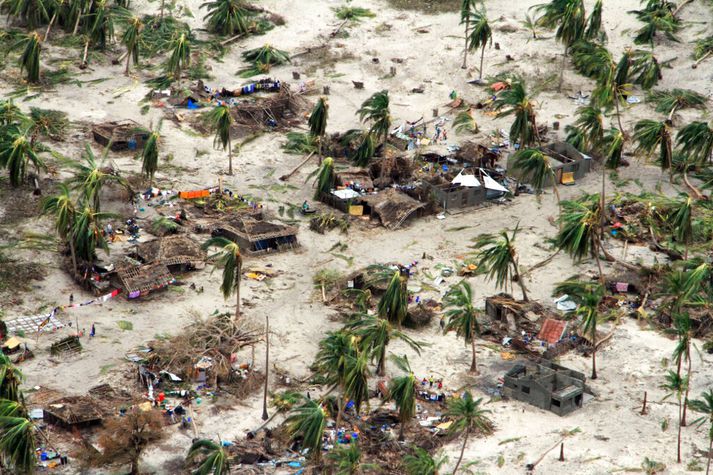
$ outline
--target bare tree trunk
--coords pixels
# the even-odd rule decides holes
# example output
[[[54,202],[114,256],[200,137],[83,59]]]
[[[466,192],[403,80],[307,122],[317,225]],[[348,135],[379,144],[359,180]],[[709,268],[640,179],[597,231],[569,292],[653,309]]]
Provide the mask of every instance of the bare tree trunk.
[[[687,426],[687,422],[686,420],[687,416],[687,412],[688,400],[690,384],[692,360],[689,349],[687,367],[687,375],[686,388],[684,400],[683,405],[682,426]]]
[[[377,375],[380,376],[384,376],[385,374],[385,361],[386,345],[384,345],[380,354],[378,363],[377,368]]]
[[[463,59],[463,63],[461,67],[462,69],[466,69],[467,67],[468,42],[469,16],[466,16],[465,23],[465,35],[464,33],[465,41]]]
[[[558,88],[558,92],[561,92],[563,84],[563,79],[564,71],[566,63],[567,53],[568,48],[566,45],[564,51],[563,56],[560,73],[560,78]]]
[[[406,421],[400,421],[400,426],[398,439],[399,441],[403,441],[405,440],[404,431]]]
[[[707,456],[706,475],[710,475],[711,457],[711,453],[713,450],[713,437],[710,437],[709,448]]]
[[[705,199],[705,197],[698,188],[691,184],[688,178],[687,170],[688,172],[688,167],[684,165],[684,169],[682,173],[683,180],[686,186],[693,194],[696,200],[701,200]]]
[[[471,331],[471,343],[472,357],[470,369],[470,372],[475,373],[477,374],[476,353],[475,335],[474,328],[472,328]]]
[[[672,13],[672,17],[676,17],[679,12],[683,7],[689,3],[690,3],[694,0],[683,0],[678,6]]]
[[[482,47],[481,54],[480,64],[479,75],[479,80],[482,80],[483,75],[483,71],[484,55],[486,43],[484,43]]]
[[[641,415],[645,415],[648,413],[647,406],[647,393],[645,390],[643,402],[642,409],[640,413]]]
[[[233,320],[237,321],[240,317],[240,291],[241,277],[242,267],[238,265],[237,273],[238,271],[236,290],[235,289],[236,297],[236,302],[235,319]]]
[[[88,51],[90,40],[88,36],[87,38],[84,50],[82,62],[82,66],[86,66],[87,65],[87,61]]]
[[[125,75],[128,76],[129,76],[130,72],[130,67],[131,55],[127,49],[126,65],[125,70]]]
[[[672,121],[673,116],[677,108],[677,104],[675,104],[672,108],[668,115],[667,122],[671,123]]]
[[[265,379],[263,399],[263,407],[262,420],[268,420],[267,401],[268,386],[269,376],[269,350],[270,346],[269,339],[269,314],[266,314],[265,317],[266,322],[265,333],[266,350],[265,371]]]
[[[619,127],[619,129],[623,136],[624,133],[624,129],[621,121],[621,117],[619,99],[618,92],[615,96],[615,104],[617,116],[617,120]]]
[[[46,42],[48,41],[50,32],[54,22],[56,19],[57,15],[57,11],[55,11],[48,25],[43,41]]]
[[[710,51],[709,51],[692,65],[692,68],[695,69],[699,66],[699,64],[705,60],[712,55],[713,55],[713,50],[712,50]]]
[[[466,429],[464,440],[458,460],[454,468],[452,475],[456,475],[456,473],[462,461],[469,434],[469,429]]]
[[[229,164],[229,170],[228,175],[233,175],[232,153],[232,148],[230,135],[230,131],[228,131],[228,144]]]
[[[526,287],[524,281],[524,279],[521,274],[519,269],[519,265],[517,261],[513,262],[513,266],[515,274],[515,278],[516,278],[522,292],[524,302],[528,302],[529,300]]]
[[[679,420],[677,440],[677,463],[681,463],[682,459],[681,458],[681,435],[682,427],[681,423],[682,413],[682,402],[680,396],[680,392],[679,394]]]
[[[344,396],[342,395],[338,395],[337,398],[337,409],[338,409],[336,421],[336,429],[338,430],[341,425],[343,417],[344,405]]]
[[[594,347],[592,355],[592,374],[590,379],[597,379],[596,360],[596,336],[593,337]]]

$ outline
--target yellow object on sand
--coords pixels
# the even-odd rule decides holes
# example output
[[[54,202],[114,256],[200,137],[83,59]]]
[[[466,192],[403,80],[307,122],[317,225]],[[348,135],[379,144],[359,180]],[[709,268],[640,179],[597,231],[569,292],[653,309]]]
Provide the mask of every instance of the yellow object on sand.
[[[510,361],[510,360],[514,360],[516,356],[512,353],[508,352],[501,352],[500,354],[502,359]]]
[[[562,175],[561,184],[569,186],[570,185],[575,185],[574,172],[563,172]]]
[[[266,277],[264,274],[260,274],[252,272],[249,272],[245,274],[246,277],[250,279],[259,281],[263,281]]]
[[[442,430],[447,430],[452,425],[453,421],[449,421],[437,425],[436,428]]]

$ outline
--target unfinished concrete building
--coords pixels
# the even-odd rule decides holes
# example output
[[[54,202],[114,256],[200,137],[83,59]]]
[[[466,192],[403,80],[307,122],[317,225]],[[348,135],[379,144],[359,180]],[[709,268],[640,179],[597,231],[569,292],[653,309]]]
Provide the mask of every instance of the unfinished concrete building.
[[[517,364],[505,374],[503,391],[505,396],[511,398],[527,402],[542,409],[548,410],[560,416],[565,415],[581,407],[583,401],[585,384],[585,376],[581,373],[566,368],[551,362],[529,365]]]

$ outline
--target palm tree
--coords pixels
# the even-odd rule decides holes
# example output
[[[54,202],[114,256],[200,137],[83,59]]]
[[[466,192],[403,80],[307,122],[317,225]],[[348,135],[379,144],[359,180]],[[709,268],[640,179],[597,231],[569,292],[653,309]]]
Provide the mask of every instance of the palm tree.
[[[573,44],[570,49],[573,65],[576,71],[586,77],[597,80],[606,74],[612,66],[613,62],[613,57],[607,48],[600,44],[586,40],[580,40]]]
[[[227,105],[223,104],[218,106],[207,112],[205,117],[213,129],[215,134],[214,141],[214,147],[222,146],[223,150],[228,150],[229,162],[229,169],[228,174],[233,176],[232,155],[231,134],[231,130],[234,120]]]
[[[699,419],[699,425],[707,421],[710,425],[708,431],[709,447],[707,455],[706,475],[710,475],[711,459],[713,456],[713,391],[709,390],[701,393],[701,399],[698,399],[689,401],[689,405],[692,409],[705,415]]]
[[[559,219],[561,227],[555,239],[555,245],[558,249],[563,250],[576,262],[591,254],[595,257],[599,271],[600,279],[603,280],[603,273],[599,256],[601,248],[600,232],[601,214],[601,200],[599,194],[586,194],[576,200],[567,200],[562,202],[562,212]]]
[[[674,232],[674,237],[678,243],[682,243],[685,247],[684,256],[684,260],[688,260],[688,253],[690,242],[692,241],[694,232],[692,219],[693,205],[693,198],[686,194],[682,194],[679,201],[675,202],[673,207],[669,212],[670,225]]]
[[[180,82],[182,71],[186,69],[190,65],[191,59],[191,46],[190,41],[185,32],[173,39],[169,48],[170,52],[170,55],[166,64],[166,72],[171,75]]]
[[[463,338],[466,345],[470,343],[471,347],[472,357],[470,371],[477,374],[475,341],[480,332],[480,328],[477,317],[479,313],[475,308],[473,304],[473,291],[471,286],[467,281],[463,280],[449,289],[444,298],[445,317],[448,319],[443,333],[446,333],[455,330],[457,337]]]
[[[152,130],[144,144],[142,151],[142,171],[149,180],[149,186],[153,186],[153,181],[155,174],[158,169],[159,147],[160,137],[161,139],[160,131],[162,122],[160,121],[156,129]]]
[[[667,121],[671,122],[676,111],[688,108],[704,108],[708,99],[703,95],[691,90],[675,88],[670,90],[651,91],[648,95],[647,100],[656,104],[656,111],[667,115]]]
[[[669,370],[665,377],[666,383],[661,387],[669,392],[666,397],[675,396],[678,402],[678,425],[677,448],[677,463],[681,463],[681,433],[683,409],[683,395],[687,389],[688,383],[686,378],[676,374],[676,372]]]
[[[492,31],[488,21],[485,9],[474,9],[470,14],[470,22],[473,24],[468,37],[467,48],[471,52],[481,47],[481,55],[479,73],[479,80],[482,80],[483,74],[483,66],[485,49],[488,44],[492,45]]]
[[[108,255],[109,251],[107,242],[103,235],[102,225],[101,222],[105,219],[113,217],[111,213],[102,213],[97,211],[87,203],[77,210],[69,238],[73,241],[77,258],[87,263],[94,263],[96,247],[101,247]]]
[[[694,58],[696,61],[692,66],[693,69],[696,69],[699,65],[702,62],[712,55],[713,55],[713,35],[697,40],[696,45],[694,49]]]
[[[113,9],[108,4],[106,0],[95,0],[93,9],[91,15],[91,22],[89,26],[89,34],[87,44],[90,40],[93,45],[103,51],[106,47],[108,42],[114,41],[114,18],[115,12],[122,11],[121,7],[116,7]],[[125,11],[124,16],[129,16]]]
[[[402,357],[394,357],[393,360],[398,367],[406,374],[392,378],[389,384],[389,396],[395,403],[398,410],[400,423],[399,438],[400,442],[404,440],[404,429],[406,424],[415,416],[416,410],[416,388],[417,380],[409,364],[407,357],[405,355]]]
[[[672,3],[665,0],[654,0],[647,1],[644,9],[631,11],[629,12],[635,15],[644,25],[636,33],[634,40],[634,44],[648,44],[653,48],[657,32],[662,31],[667,38],[673,41],[678,41],[674,34],[681,28],[680,22],[674,15],[672,9]]]
[[[560,199],[558,188],[559,177],[552,167],[550,157],[546,155],[540,150],[532,148],[518,150],[513,157],[513,168],[520,171],[525,178],[529,181],[538,193],[542,192],[547,183],[551,182],[559,207]]]
[[[192,473],[195,475],[208,475],[212,473],[214,475],[228,475],[230,472],[230,463],[229,455],[223,446],[220,440],[217,444],[211,440],[205,439],[199,439],[192,443],[186,458],[186,462],[194,462],[199,456],[202,460],[197,470]]]
[[[0,354],[0,399],[7,400],[19,403],[24,403],[24,396],[19,388],[24,378],[24,376],[18,368],[12,364],[11,360],[4,354]]]
[[[420,447],[414,446],[414,453],[405,455],[403,459],[403,468],[408,475],[439,475],[439,470],[446,464],[448,459],[447,456],[441,454],[435,458],[430,455],[429,452]]]
[[[139,66],[139,61],[140,45],[142,40],[141,35],[144,26],[139,16],[134,16],[127,19],[127,25],[122,36],[121,42],[126,48],[126,60],[125,75],[130,75],[130,66],[132,59],[135,66]]]
[[[358,475],[372,470],[376,470],[379,468],[377,464],[367,463],[362,463],[362,453],[358,443],[354,441],[344,446],[336,447],[327,454],[326,458],[330,460],[333,464],[332,468],[334,475]]]
[[[310,399],[305,399],[301,405],[293,408],[287,420],[288,430],[292,438],[302,437],[302,447],[309,448],[311,457],[315,463],[319,463],[322,446],[322,438],[326,424],[327,414],[322,404]]]
[[[23,403],[6,399],[0,399],[0,453],[7,464],[11,468],[13,473],[32,473],[36,466],[36,459],[35,450],[36,446],[35,433],[35,428]]]
[[[217,257],[217,264],[223,267],[222,283],[220,289],[225,299],[229,298],[234,293],[236,297],[235,321],[240,317],[240,286],[242,278],[242,256],[238,244],[223,237],[214,237],[207,240],[202,247],[206,249],[213,246],[221,248],[221,252],[211,257]]]
[[[564,47],[563,59],[561,68],[559,88],[561,89],[563,78],[563,74],[568,50],[573,44],[584,37],[587,25],[584,5],[582,0],[552,0],[548,3],[534,6],[536,12],[542,13],[537,22],[542,26],[548,28],[556,28],[555,37]],[[597,26],[596,17],[592,23],[592,28],[596,28]]]
[[[322,164],[322,148],[324,137],[326,133],[326,129],[328,117],[329,107],[326,97],[320,97],[320,98],[315,105],[308,119],[308,123],[310,130],[310,134],[317,143],[318,145],[318,149],[319,163]]]
[[[0,100],[0,127],[3,127],[4,132],[0,137],[1,138],[10,128],[5,126],[14,125],[18,125],[28,119],[22,112],[20,108],[16,105],[12,99],[8,99],[6,100]]]
[[[347,329],[360,339],[359,345],[363,352],[367,352],[373,362],[375,359],[377,366],[377,375],[384,376],[385,374],[386,350],[392,339],[400,339],[420,355],[420,351],[422,347],[421,343],[417,342],[401,331],[393,327],[389,320],[372,315],[361,315],[360,317],[353,320],[346,325]]]
[[[342,389],[345,387],[349,370],[349,364],[348,357],[355,354],[356,350],[355,344],[356,340],[353,335],[344,330],[337,332],[328,332],[326,337],[321,340],[319,344],[319,348],[315,360],[314,369],[323,376],[327,384],[331,384]],[[343,397],[338,397],[338,407],[336,424],[340,427],[343,408]]]
[[[698,121],[694,121],[680,129],[676,138],[678,146],[685,150],[688,155],[689,155],[701,165],[708,161],[713,157],[713,122],[709,123]]]
[[[514,244],[519,228],[519,223],[509,236],[507,230],[501,232],[498,238],[491,234],[483,234],[476,238],[473,248],[477,250],[476,257],[479,267],[487,270],[489,280],[495,278],[497,287],[507,289],[507,283],[517,281],[521,289],[524,302],[528,300],[527,291],[519,267],[519,258]]]
[[[391,322],[395,322],[400,326],[408,311],[408,298],[407,281],[408,277],[403,274],[398,268],[393,274],[385,292],[377,305],[377,312],[380,317],[386,319]]]
[[[34,32],[31,33],[25,38],[16,43],[15,47],[23,47],[23,51],[19,59],[20,72],[26,71],[27,75],[26,79],[30,83],[38,83],[40,79],[40,65],[41,39],[38,33]]]
[[[581,299],[579,306],[575,312],[581,319],[580,327],[583,334],[588,336],[592,345],[592,370],[591,379],[597,379],[596,360],[597,347],[598,343],[597,338],[597,328],[600,317],[598,308],[604,294],[603,286],[600,285],[590,286],[590,291],[585,294]]]
[[[460,19],[460,24],[465,24],[465,31],[464,33],[465,43],[463,55],[463,63],[461,67],[463,69],[467,69],[467,58],[469,47],[469,35],[471,15],[474,8],[478,0],[461,0]]]
[[[346,373],[344,383],[344,393],[345,399],[353,401],[357,416],[359,414],[362,404],[366,402],[368,408],[369,391],[368,384],[369,371],[368,366],[368,360],[369,356],[367,352],[354,351],[348,354],[346,358]]]
[[[208,21],[208,30],[214,33],[226,36],[231,36],[249,33],[249,26],[247,20],[248,13],[242,0],[216,0],[201,4],[200,8],[207,8],[208,13],[203,19]]]
[[[382,90],[374,94],[364,101],[356,113],[363,122],[371,122],[370,132],[378,139],[380,138],[385,142],[390,132],[391,126],[391,116],[389,106],[390,103],[388,90]]]
[[[587,27],[583,37],[588,40],[593,40],[597,39],[601,41],[606,41],[606,34],[601,28],[603,5],[603,0],[597,0],[591,13],[587,21]]]
[[[636,50],[631,53],[631,68],[630,73],[633,78],[632,83],[640,85],[643,89],[648,90],[657,84],[663,77],[660,64],[652,52],[643,50]]]
[[[686,426],[686,417],[688,402],[688,394],[691,379],[692,361],[691,355],[692,337],[693,339],[691,320],[688,312],[682,312],[673,315],[673,323],[672,328],[673,332],[677,337],[677,342],[672,355],[673,359],[677,366],[676,373],[680,378],[683,360],[687,363],[686,380],[690,383],[686,388],[685,395],[683,401],[683,409],[681,423],[682,426]]]
[[[659,150],[659,161],[662,171],[667,169],[670,171],[672,180],[672,162],[673,156],[672,141],[670,129],[666,122],[645,119],[635,123],[633,139],[638,143],[636,150],[637,153],[644,153],[648,156],[652,155],[657,147]]]
[[[335,183],[334,164],[332,157],[327,157],[322,163],[320,168],[319,168],[317,177],[315,181],[316,188],[312,199],[319,200],[322,195],[329,195]]]
[[[0,167],[6,168],[9,173],[10,183],[13,187],[17,187],[23,184],[26,176],[28,164],[32,164],[38,172],[46,167],[43,161],[39,156],[36,149],[26,132],[21,132],[16,126],[12,126],[7,129],[6,134],[0,135]]]
[[[596,150],[600,148],[604,141],[604,133],[603,116],[601,108],[590,105],[581,107],[577,109],[577,118],[573,124],[581,132],[586,145],[584,149],[591,150]]]
[[[466,390],[461,398],[453,398],[448,401],[448,408],[445,415],[453,421],[448,431],[454,434],[463,434],[463,443],[459,457],[452,473],[455,475],[461,463],[469,435],[473,432],[479,432],[485,434],[490,434],[493,429],[493,425],[487,414],[492,411],[481,408],[482,398],[474,400],[471,393]]]
[[[357,166],[364,168],[368,167],[375,153],[376,144],[374,142],[374,134],[370,131],[358,131],[360,134],[360,140],[359,145],[354,152],[351,158]]]
[[[59,189],[59,194],[44,199],[42,203],[42,214],[53,214],[55,222],[55,228],[60,238],[67,242],[69,246],[71,255],[74,273],[77,274],[77,262],[73,240],[69,239],[75,219],[76,213],[76,209],[71,197],[69,188],[65,184],[61,183],[58,185]]]
[[[621,129],[611,127],[607,132],[604,138],[605,144],[605,155],[606,163],[605,161],[606,168],[617,169],[621,162],[626,137]],[[604,181],[602,186],[604,190],[605,185]],[[604,195],[604,191],[602,193],[602,198]],[[602,173],[604,176],[604,171]]]
[[[117,173],[112,167],[104,166],[105,161],[108,159],[109,146],[105,148],[100,157],[96,157],[90,145],[86,142],[83,157],[86,164],[78,162],[72,162],[68,165],[76,169],[75,175],[69,180],[75,189],[80,189],[82,201],[89,204],[96,212],[100,211],[101,207],[100,195],[104,185],[111,183],[115,183],[123,187],[131,194],[131,188],[128,182]]]
[[[515,119],[510,129],[509,138],[512,143],[519,143],[521,147],[526,147],[539,140],[533,99],[528,95],[525,82],[521,79],[516,79],[510,88],[502,92],[494,102],[495,109],[498,113],[497,117],[504,117],[510,115],[514,115]]]

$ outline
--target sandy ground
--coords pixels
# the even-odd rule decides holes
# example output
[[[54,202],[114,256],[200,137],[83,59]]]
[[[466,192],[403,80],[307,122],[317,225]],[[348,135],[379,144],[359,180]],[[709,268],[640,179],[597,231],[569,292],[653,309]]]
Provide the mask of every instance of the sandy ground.
[[[538,465],[538,474],[601,474],[638,468],[645,456],[669,465],[668,473],[681,473],[705,443],[705,430],[692,427],[684,429],[684,464],[675,465],[676,409],[659,388],[665,371],[661,361],[670,357],[673,341],[632,321],[624,321],[599,356],[600,378],[591,384],[598,398],[564,419],[516,401],[487,403],[498,430],[493,436],[469,442],[464,459],[478,462],[474,469],[483,473],[518,473],[560,439],[559,431],[579,427],[581,432],[566,440],[566,462],[560,463],[554,450]],[[339,326],[314,294],[311,275],[321,267],[348,271],[371,263],[419,261],[420,271],[452,263],[467,253],[470,239],[481,233],[521,226],[517,241],[523,267],[529,267],[551,254],[545,241],[557,231],[548,219],[558,212],[551,193],[540,200],[528,194],[510,203],[452,215],[420,219],[397,231],[353,225],[347,236],[334,232],[323,237],[309,231],[304,221],[299,234],[300,252],[269,256],[255,263],[272,265],[283,274],[269,282],[244,281],[243,296],[246,317],[261,325],[265,314],[272,318],[272,363],[297,378],[306,377],[320,337]],[[466,84],[478,71],[460,69],[462,41],[457,14],[429,15],[391,9],[385,1],[364,0],[357,3],[379,14],[349,28],[349,38],[333,40],[329,54],[349,53],[351,57],[329,65],[303,59],[274,70],[273,76],[288,80],[292,70],[331,88],[329,132],[357,127],[356,109],[373,91],[389,89],[395,121],[429,118],[434,107],[444,108],[452,89],[473,103],[486,95],[482,89]],[[40,338],[38,358],[21,365],[29,386],[40,385],[79,395],[98,383],[120,381],[126,366],[123,357],[126,351],[160,334],[175,334],[196,314],[233,310],[233,300],[224,301],[218,290],[220,273],[207,270],[185,276],[184,282],[205,286],[201,295],[182,285],[136,303],[117,298],[101,306],[86,307],[65,315],[86,329],[96,322],[97,337],[83,340],[85,351],[75,359],[53,363],[46,358],[50,337]],[[277,178],[291,170],[303,158],[281,152],[282,135],[268,134],[244,146],[236,160],[236,175],[226,176],[227,158],[223,151],[212,150],[212,137],[195,137],[168,121],[163,122],[163,154],[174,158],[158,172],[157,181],[165,188],[190,188],[215,183],[219,175],[230,188],[261,197],[273,212],[282,203],[298,204],[312,195],[304,181],[313,167],[305,166],[291,181],[295,189],[279,187]],[[98,84],[63,86],[21,105],[64,110],[73,121],[97,122],[117,118],[131,118],[143,124],[157,123],[163,112],[154,108],[144,117],[137,102],[146,94],[145,72],[125,78],[122,65],[94,64],[79,79],[109,78]],[[526,77],[531,88],[560,73],[561,49],[548,31],[536,42],[519,23],[534,0],[485,1],[501,50],[487,49],[484,73],[515,72]],[[222,63],[213,64],[211,85],[230,86],[242,82],[234,74],[241,67],[240,52],[267,42],[293,53],[317,44],[339,24],[331,9],[342,1],[265,0],[259,4],[286,17],[287,25],[235,44]],[[482,346],[477,350],[482,375],[474,379],[465,372],[471,353],[455,336],[441,336],[437,323],[411,335],[430,344],[419,357],[396,341],[389,347],[390,353],[407,353],[418,376],[441,375],[449,388],[468,386],[488,400],[485,390],[510,367],[497,353]],[[660,60],[674,59],[659,87],[686,87],[711,95],[713,75],[710,65],[690,70],[691,40],[711,25],[711,10],[697,1],[686,7],[681,16],[690,23],[679,44],[663,41],[655,49]],[[20,304],[2,309],[6,318],[34,314],[66,301],[72,291],[77,302],[87,299],[58,267],[53,253],[19,252],[22,257],[35,259],[46,266],[47,279],[36,283]],[[261,397],[257,393],[226,412],[198,411],[199,433],[208,437],[237,438],[260,423]],[[592,90],[592,83],[566,68],[562,94],[551,84],[538,95],[538,121],[570,123],[577,105],[567,95]],[[554,284],[575,273],[594,271],[593,261],[576,266],[561,255],[531,275],[527,283],[533,298],[549,304]],[[625,12],[639,6],[635,0],[605,1],[604,23],[615,58],[629,45],[637,21]],[[637,160],[620,171],[620,177],[629,180],[620,191],[654,190],[660,184],[667,193],[676,193],[657,169]],[[184,455],[190,441],[190,435],[178,431],[144,456],[144,471],[170,473],[163,463]],[[693,397],[710,386],[710,356],[694,359]],[[573,187],[561,189],[563,199],[601,189],[601,176],[595,172]],[[627,108],[622,121],[630,129],[636,120],[653,115],[653,109],[644,103]],[[509,119],[498,120],[475,113],[482,132],[477,138],[510,125]],[[491,283],[479,278],[471,279],[479,302],[497,291]],[[129,156],[112,154],[111,158],[123,171],[138,172],[141,164]],[[588,374],[590,360],[569,354],[560,362]],[[14,225],[18,232],[41,229],[51,232],[47,221],[28,220]],[[198,0],[184,2],[195,17],[184,19],[195,28],[203,27]],[[348,246],[343,254],[353,258],[353,266],[328,252],[338,241]],[[64,153],[77,157],[84,137],[58,147]],[[646,417],[638,413],[643,392],[648,390],[652,408]],[[628,260],[653,258],[645,248],[629,248]],[[155,11],[158,3],[133,2],[133,8],[143,12]],[[702,114],[685,110],[675,121],[678,125]],[[444,449],[454,463],[460,447],[456,442]],[[116,321],[131,320],[134,330],[122,332]],[[67,57],[68,52],[50,46],[50,55]],[[354,90],[351,79],[365,81],[365,90]],[[0,94],[14,89],[8,82],[0,81]],[[449,131],[452,144],[468,139]],[[410,94],[412,88],[425,85],[425,94]],[[390,65],[398,67],[396,77],[387,77]],[[441,287],[442,291],[457,280],[450,277]],[[669,419],[669,430],[662,431],[661,422]],[[506,63],[505,54],[513,55],[517,61]],[[470,56],[470,65],[478,64],[477,54]],[[505,465],[497,467],[501,454]]]

